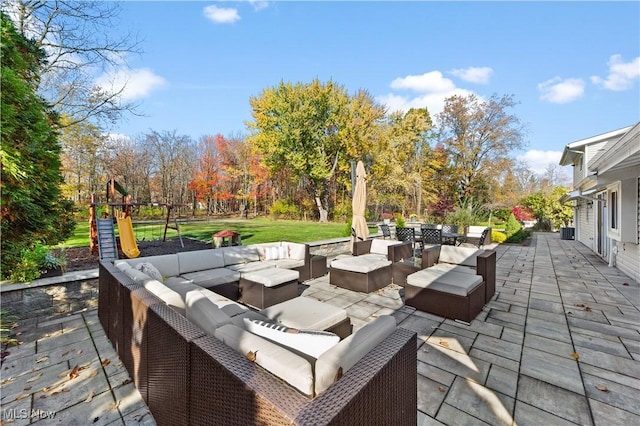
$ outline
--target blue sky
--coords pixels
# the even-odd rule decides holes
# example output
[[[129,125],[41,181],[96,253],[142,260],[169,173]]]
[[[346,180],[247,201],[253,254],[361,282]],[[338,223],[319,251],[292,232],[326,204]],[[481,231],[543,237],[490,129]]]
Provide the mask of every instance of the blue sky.
[[[388,1],[322,2],[202,2],[123,2],[119,29],[134,28],[141,37],[143,54],[127,58],[129,66],[98,78],[98,82],[127,81],[126,98],[139,103],[144,117],[131,116],[111,130],[115,133],[136,136],[152,130],[173,130],[194,138],[221,133],[226,136],[247,133],[245,122],[250,119],[249,98],[282,81],[307,83],[316,78],[325,81],[332,79],[352,93],[363,88],[391,110],[427,106],[432,116],[439,112],[446,96],[473,93],[485,99],[494,94],[512,94],[519,103],[513,111],[527,126],[527,149],[515,155],[526,160],[534,171],[542,171],[549,162],[557,164],[565,144],[634,124],[640,119],[640,2],[392,2]]]

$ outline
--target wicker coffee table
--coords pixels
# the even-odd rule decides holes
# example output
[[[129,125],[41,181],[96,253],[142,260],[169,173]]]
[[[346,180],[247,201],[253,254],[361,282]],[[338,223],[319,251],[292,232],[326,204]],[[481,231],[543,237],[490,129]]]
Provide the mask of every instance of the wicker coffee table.
[[[296,297],[298,294],[298,284],[299,272],[294,270],[279,268],[270,268],[244,274],[240,279],[239,284],[239,288],[240,296],[238,301],[257,308],[262,309]]]

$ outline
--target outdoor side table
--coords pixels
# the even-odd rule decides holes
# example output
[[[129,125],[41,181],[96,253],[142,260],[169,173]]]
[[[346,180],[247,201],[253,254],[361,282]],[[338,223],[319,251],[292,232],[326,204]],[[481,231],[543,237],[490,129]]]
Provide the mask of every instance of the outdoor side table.
[[[417,258],[411,258],[398,262],[394,262],[392,265],[392,279],[394,284],[404,287],[406,283],[407,276],[420,270],[420,266],[418,262]]]
[[[311,268],[310,279],[317,278],[326,275],[328,270],[327,267],[327,260],[326,256],[320,255],[312,255],[311,258]]]

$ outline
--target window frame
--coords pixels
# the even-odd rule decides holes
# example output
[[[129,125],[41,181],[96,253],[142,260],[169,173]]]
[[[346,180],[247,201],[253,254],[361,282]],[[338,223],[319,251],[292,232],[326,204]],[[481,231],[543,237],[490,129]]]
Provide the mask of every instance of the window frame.
[[[620,242],[621,234],[621,193],[621,184],[619,181],[607,186],[607,203],[608,209],[607,232],[607,236]]]

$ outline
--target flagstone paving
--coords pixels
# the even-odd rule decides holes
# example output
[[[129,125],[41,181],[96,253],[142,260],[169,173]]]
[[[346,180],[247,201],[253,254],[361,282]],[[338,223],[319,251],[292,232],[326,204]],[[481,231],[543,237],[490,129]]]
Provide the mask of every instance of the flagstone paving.
[[[403,287],[392,285],[372,294],[356,293],[330,285],[327,276],[301,284],[301,293],[347,310],[356,329],[380,315],[393,314],[399,325],[417,333],[418,425],[463,424],[486,425],[640,425],[640,287],[578,242],[560,239],[558,234],[537,233],[530,246],[499,245],[495,248],[498,256],[496,295],[471,324],[447,320],[403,305]],[[102,330],[95,309],[48,320],[32,322],[21,326],[23,344],[12,350],[2,366],[2,418],[10,424],[154,425],[154,420]]]

